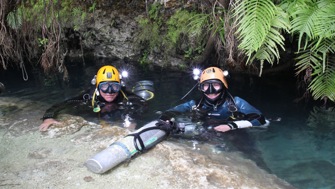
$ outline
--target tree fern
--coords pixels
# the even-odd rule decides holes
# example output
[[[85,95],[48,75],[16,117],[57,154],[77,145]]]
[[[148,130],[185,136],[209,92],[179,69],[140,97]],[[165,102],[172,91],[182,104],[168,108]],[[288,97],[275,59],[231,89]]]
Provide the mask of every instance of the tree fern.
[[[289,21],[287,16],[281,8],[274,5],[271,0],[251,0],[245,1],[239,0],[236,4],[234,11],[235,11],[234,15],[237,20],[238,30],[237,28],[238,38],[240,41],[239,48],[243,50],[247,54],[249,58],[247,62],[252,61],[255,59],[261,60],[261,62],[267,61],[272,64],[273,64],[275,58],[279,59],[279,53],[278,46],[284,49],[284,38],[281,34],[280,30],[288,30],[290,26],[289,25]]]
[[[334,89],[335,83],[335,57],[333,56],[328,60],[325,71],[324,72],[321,64],[317,64],[313,66],[314,73],[311,75],[314,76],[309,86],[309,89],[312,93],[312,95],[316,101],[324,98],[325,96],[329,99],[334,102],[335,100],[335,87]]]
[[[324,0],[316,1],[308,0],[303,3],[305,4],[297,4],[296,10],[291,14],[292,18],[292,33],[298,33],[299,35],[298,47],[301,49],[302,47],[301,43],[304,43],[303,48],[306,48],[310,40],[326,38],[334,36],[335,32],[335,2],[332,0]]]
[[[296,74],[300,74],[307,69],[311,69],[311,74],[305,75],[305,77],[309,77],[311,81],[308,88],[311,92],[314,99],[322,99],[325,97],[335,102],[335,75],[334,71],[335,65],[334,59],[335,45],[335,2],[332,0],[307,0],[305,1],[290,2],[288,5],[291,9],[290,15],[292,19],[292,31],[294,35],[298,34],[298,44],[300,55],[296,64]]]
[[[297,58],[297,63],[295,64],[296,68],[296,75],[300,75],[299,74],[304,72],[305,70],[313,67],[313,63],[315,65],[319,64],[322,60],[322,55],[321,55],[316,52],[314,52],[309,49],[302,52],[300,52],[300,54]]]

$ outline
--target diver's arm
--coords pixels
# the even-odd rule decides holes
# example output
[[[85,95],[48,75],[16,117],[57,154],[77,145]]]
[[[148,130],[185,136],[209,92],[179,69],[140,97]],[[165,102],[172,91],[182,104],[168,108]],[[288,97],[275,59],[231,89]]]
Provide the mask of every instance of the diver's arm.
[[[237,121],[232,121],[226,124],[221,124],[215,127],[214,126],[214,130],[222,132],[226,132],[226,131],[238,129],[247,128],[254,126],[251,121],[245,120],[239,120]]]
[[[243,119],[237,120],[238,121],[233,121],[232,124],[236,124],[237,126],[237,128],[244,128],[254,126],[262,126],[268,124],[268,123],[261,111],[260,111],[243,99],[238,97],[236,97],[234,98],[239,112],[243,114]]]
[[[65,107],[66,103],[67,102],[63,102],[54,105],[48,109],[46,111],[41,119],[43,120],[42,124],[39,126],[39,130],[41,131],[45,131],[53,124],[59,124],[59,122],[55,119],[60,111]]]
[[[214,127],[214,130],[222,132],[225,132],[231,130],[247,128],[255,126],[267,126],[270,122],[266,120],[264,116],[259,110],[255,108],[246,101],[238,97],[234,98],[238,110],[242,115],[243,113],[243,117],[242,119],[236,118],[236,120],[232,120],[227,122],[228,123],[217,125],[219,126]]]
[[[160,115],[159,119],[165,121],[169,120],[170,122],[171,120],[171,119],[177,116],[177,115],[181,115],[183,113],[187,112],[191,112],[192,108],[195,104],[195,101],[193,100],[187,102],[176,106],[165,111]]]
[[[89,100],[90,99],[83,99],[85,98],[84,95],[89,94],[87,93],[83,93],[83,94],[60,103],[54,105],[48,109],[46,111],[41,119],[43,120],[42,124],[39,126],[39,130],[41,131],[45,131],[53,124],[59,124],[59,122],[55,119],[61,110],[65,108],[68,104],[69,103],[76,103],[81,102],[85,100]]]
[[[42,123],[39,127],[40,132],[41,131],[45,131],[53,124],[57,124],[61,123],[52,118],[46,118],[48,119],[44,119]]]
[[[76,103],[81,102],[85,100],[84,97],[86,93],[85,93],[78,96],[64,101],[56,104],[52,106],[48,109],[46,111],[41,119],[43,120],[52,118],[55,119],[60,111],[66,107],[69,103]]]

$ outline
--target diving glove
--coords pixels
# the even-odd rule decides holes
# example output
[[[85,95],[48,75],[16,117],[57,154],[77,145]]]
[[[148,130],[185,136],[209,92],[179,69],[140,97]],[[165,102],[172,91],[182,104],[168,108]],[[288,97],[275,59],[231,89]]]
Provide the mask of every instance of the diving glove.
[[[168,135],[172,133],[178,133],[182,131],[180,129],[175,122],[167,120],[168,121],[161,120],[161,119],[156,123],[156,127],[166,132]]]

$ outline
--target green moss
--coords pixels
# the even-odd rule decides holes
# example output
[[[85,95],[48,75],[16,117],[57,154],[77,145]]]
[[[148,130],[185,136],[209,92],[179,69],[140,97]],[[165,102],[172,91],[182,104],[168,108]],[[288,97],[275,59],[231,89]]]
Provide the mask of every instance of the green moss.
[[[178,50],[178,51],[184,54],[184,57],[188,59],[192,59],[195,54],[200,54],[203,50],[204,42],[203,44],[203,39],[206,32],[206,25],[208,25],[208,14],[200,14],[194,11],[180,10],[176,11],[165,23],[163,17],[159,14],[161,9],[159,5],[153,4],[149,9],[147,17],[141,17],[137,18],[140,30],[138,43],[142,49],[145,49],[148,53],[152,53],[154,51],[158,51],[165,56],[169,54],[174,54],[177,50],[178,46],[184,46]]]
[[[69,26],[74,28],[74,30],[78,30],[82,26],[87,14],[85,7],[68,0],[66,1],[52,0],[54,1],[41,1],[43,0],[33,1],[31,0],[21,4],[19,7],[9,14],[10,16],[7,21],[12,29],[18,29],[18,25],[17,22],[20,21],[20,24],[23,20],[26,22],[34,23],[35,28],[41,28],[42,25],[49,27],[56,21],[62,23],[63,26]],[[93,11],[95,6],[95,2],[89,9],[89,10]]]

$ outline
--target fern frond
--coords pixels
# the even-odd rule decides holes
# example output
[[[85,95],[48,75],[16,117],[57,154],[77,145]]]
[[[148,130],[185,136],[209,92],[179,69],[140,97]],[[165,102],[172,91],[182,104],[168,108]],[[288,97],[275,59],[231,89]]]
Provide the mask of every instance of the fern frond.
[[[307,0],[304,5],[299,4],[299,6],[304,6],[296,9],[292,14],[293,19],[292,22],[292,32],[299,33],[299,37],[298,46],[301,50],[303,40],[304,38],[304,49],[306,49],[308,41],[326,37],[334,36],[335,29],[334,24],[335,26],[335,2],[329,0],[325,0],[315,1]]]
[[[279,60],[280,56],[278,46],[284,49],[284,38],[281,34],[280,30],[285,30],[288,32],[290,29],[290,23],[287,15],[280,7],[276,7],[271,1],[263,0],[254,0],[249,5],[249,1],[238,2],[243,5],[238,5],[235,13],[240,20],[238,26],[239,38],[241,41],[239,48],[245,51],[245,52],[249,57],[247,63],[251,62],[255,59],[263,61],[265,60],[272,65],[275,59]],[[264,17],[268,17],[265,20]]]
[[[246,54],[250,54],[258,50],[262,45],[265,39],[267,34],[270,30],[272,21],[276,14],[276,8],[274,4],[269,0],[251,0],[245,1],[239,0],[236,5],[234,9],[234,15],[238,23],[238,27],[237,31],[238,35],[238,39],[241,40],[239,48],[246,50]]]
[[[311,43],[311,49],[312,51],[316,51],[328,53],[335,53],[335,38],[322,38],[318,41],[315,41]]]
[[[191,36],[200,36],[202,34],[204,26],[207,26],[209,21],[209,14],[194,14],[189,20],[188,18],[188,23],[186,23],[187,28],[188,32]]]
[[[187,29],[186,25],[190,22],[187,21],[192,17],[193,13],[191,13],[185,10],[178,10],[175,14],[171,16],[167,23],[168,29],[167,38],[174,44],[176,44],[179,38],[180,34],[185,32],[185,34]]]
[[[313,67],[313,65],[321,64],[319,63],[322,62],[322,55],[321,55],[314,51],[312,51],[309,49],[299,53],[301,54],[296,58],[297,62],[295,65],[296,67],[296,75],[298,75],[302,72],[309,68]]]
[[[314,99],[317,100],[324,99],[322,98],[326,97],[332,101],[335,102],[335,87],[334,89],[335,83],[335,59],[334,54],[333,56],[329,58],[327,63],[326,65],[326,69],[323,69],[322,64],[319,64],[313,65],[313,71],[314,69],[312,76],[315,76],[314,77],[310,84],[308,88],[311,92]]]

